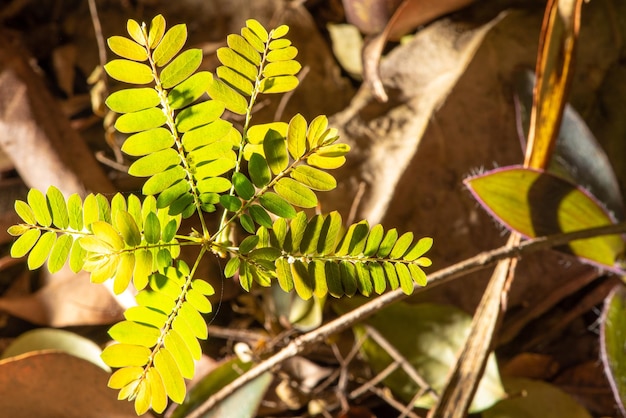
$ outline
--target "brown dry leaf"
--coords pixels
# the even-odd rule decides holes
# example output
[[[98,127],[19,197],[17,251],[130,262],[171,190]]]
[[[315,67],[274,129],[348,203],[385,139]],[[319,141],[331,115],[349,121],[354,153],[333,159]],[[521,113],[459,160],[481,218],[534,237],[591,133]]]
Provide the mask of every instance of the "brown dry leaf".
[[[13,418],[49,417],[78,418],[131,418],[136,417],[132,403],[117,401],[115,392],[106,386],[110,374],[90,362],[65,353],[49,352],[36,352],[0,361],[0,415]]]
[[[604,370],[601,364],[595,360],[591,360],[571,367],[563,371],[553,382],[563,390],[568,393],[595,415],[601,415],[608,414],[615,411],[615,402]]]
[[[109,324],[122,319],[122,310],[119,304],[112,296],[105,286],[94,284],[89,281],[89,274],[84,271],[76,275],[69,273],[55,275],[49,283],[33,294],[20,297],[0,298],[0,310],[35,324],[54,327],[63,327],[77,325],[94,325]]]
[[[513,377],[520,377],[539,380],[543,380],[551,378],[558,372],[560,367],[557,361],[551,356],[543,354],[526,352],[519,354],[505,364],[501,369],[502,375]]]
[[[370,88],[373,95],[382,102],[386,102],[388,98],[381,81],[379,71],[379,65],[384,47],[388,40],[397,40],[419,27],[441,16],[457,10],[473,2],[473,0],[343,0],[347,21],[355,25],[365,34],[370,35],[365,41],[362,53],[364,85]]]

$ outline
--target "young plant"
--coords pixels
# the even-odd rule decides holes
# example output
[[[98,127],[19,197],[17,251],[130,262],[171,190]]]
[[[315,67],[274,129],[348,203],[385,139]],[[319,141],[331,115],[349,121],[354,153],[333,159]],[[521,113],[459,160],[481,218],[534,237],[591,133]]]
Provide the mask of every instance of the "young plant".
[[[297,50],[285,36],[289,28],[283,25],[268,32],[258,21],[248,20],[240,35],[233,33],[216,53],[222,65],[213,74],[199,70],[203,52],[199,49],[183,49],[188,32],[183,24],[168,28],[161,14],[153,19],[149,28],[129,19],[127,27],[130,38],[114,36],[107,41],[111,50],[121,58],[110,61],[104,68],[113,79],[134,85],[111,94],[106,102],[110,109],[121,114],[114,125],[119,132],[129,134],[121,149],[136,160],[129,166],[129,175],[147,178],[142,189],[143,196],[116,194],[110,201],[103,195],[71,196],[67,199],[53,186],[45,193],[31,189],[26,202],[17,200],[14,207],[24,223],[10,227],[9,233],[18,237],[10,250],[14,257],[28,256],[28,268],[37,269],[47,261],[48,270],[56,273],[68,260],[72,271],[87,270],[94,284],[112,280],[114,293],[121,293],[132,283],[137,291],[137,305],[125,311],[125,320],[113,326],[108,333],[116,342],[103,350],[102,359],[117,370],[111,376],[108,386],[120,390],[119,399],[134,400],[138,415],[151,409],[162,413],[169,399],[180,404],[185,399],[185,380],[194,376],[194,360],[201,358],[200,340],[207,338],[207,327],[202,315],[213,311],[208,298],[215,291],[208,282],[195,276],[198,266],[208,254],[228,259],[224,271],[226,277],[238,276],[240,285],[247,291],[254,285],[269,286],[275,279],[286,293],[293,290],[302,298],[381,293],[389,286],[411,293],[414,281],[425,286],[427,278],[421,268],[431,263],[424,255],[432,245],[430,237],[415,241],[411,232],[399,236],[395,228],[385,232],[380,224],[371,228],[365,220],[345,228],[338,212],[308,217],[303,209],[317,207],[317,192],[335,189],[336,180],[328,171],[341,166],[350,147],[337,141],[337,130],[329,127],[325,115],[308,122],[299,113],[288,122],[251,125],[253,107],[260,94],[284,93],[298,86]],[[179,258],[182,246],[196,246],[199,251],[191,267]],[[181,219],[197,216],[201,230],[181,231]],[[243,116],[243,127],[239,130],[224,118],[225,110]],[[232,231],[239,226],[243,229],[245,238],[235,244]],[[215,213],[217,227],[211,231],[206,215]]]

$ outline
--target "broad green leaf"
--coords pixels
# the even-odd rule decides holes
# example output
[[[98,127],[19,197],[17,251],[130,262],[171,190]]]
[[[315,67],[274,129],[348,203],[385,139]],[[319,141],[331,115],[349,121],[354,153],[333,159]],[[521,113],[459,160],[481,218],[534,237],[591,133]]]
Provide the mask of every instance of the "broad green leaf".
[[[283,76],[275,76],[262,79],[260,86],[260,92],[268,94],[279,93],[283,93],[288,92],[294,90],[298,86],[299,82],[298,78],[294,76],[290,75],[285,75]]]
[[[247,133],[248,137],[247,138],[248,142],[252,144],[262,144],[263,142],[270,132],[273,132],[272,135],[278,135],[285,139],[287,135],[288,124],[284,122],[273,122],[269,123],[254,125],[250,127]]]
[[[251,234],[255,233],[255,227],[254,222],[251,217],[247,213],[246,215],[245,213],[240,216],[239,220],[241,225],[244,229],[247,232]]]
[[[168,101],[170,108],[175,110],[183,108],[194,102],[205,93],[213,79],[213,75],[207,71],[202,71],[192,75],[184,81],[177,85],[168,92]]]
[[[97,221],[91,224],[92,231],[97,239],[101,240],[107,244],[112,248],[117,251],[118,251],[124,248],[124,242],[122,238],[118,232],[108,223],[103,221]],[[89,237],[83,237],[86,238],[91,238]]]
[[[110,377],[108,382],[108,386],[113,389],[120,389],[126,386],[132,382],[139,379],[143,375],[144,371],[143,367],[133,366],[129,366],[115,371]]]
[[[220,158],[216,160],[203,165],[196,168],[195,178],[202,179],[210,177],[216,177],[226,173],[232,169],[236,167],[236,162],[235,158]]]
[[[613,224],[611,217],[595,199],[579,187],[560,178],[547,173],[520,167],[509,167],[492,171],[466,180],[465,183],[478,201],[499,221],[509,228],[529,237],[534,237]],[[623,272],[619,265],[618,256],[624,253],[626,246],[623,239],[618,235],[608,235],[570,242],[568,248],[573,254],[583,259],[618,273]]]
[[[36,225],[37,223],[34,212],[29,205],[25,202],[21,200],[16,200],[14,204],[15,211],[21,219],[25,222],[30,225]]]
[[[186,174],[185,170],[179,165],[178,165],[164,171],[157,173],[147,180],[142,189],[143,194],[148,195],[155,195],[162,192],[169,187],[185,178]]]
[[[369,257],[374,256],[378,250],[383,238],[384,234],[384,230],[382,225],[378,224],[372,227],[368,236],[366,246],[364,250],[364,256]]]
[[[246,27],[248,27],[262,42],[266,43],[268,40],[269,35],[268,35],[267,31],[257,20],[253,19],[250,19],[246,20]]]
[[[127,309],[124,313],[124,317],[128,320],[133,322],[147,324],[159,329],[163,327],[167,321],[168,318],[166,314],[149,308],[145,306],[137,305],[139,306],[133,306]]]
[[[271,129],[264,135],[263,146],[265,157],[269,167],[274,174],[279,174],[287,168],[289,161],[285,139],[285,137],[278,132]]]
[[[287,134],[287,146],[292,159],[297,160],[303,156],[307,149],[306,135],[307,127],[306,119],[300,114],[296,114],[289,122]]]
[[[149,88],[131,88],[117,91],[108,96],[105,102],[108,107],[115,112],[120,113],[130,113],[154,107],[160,103],[160,99],[156,90]]]
[[[407,261],[414,261],[426,253],[431,248],[433,243],[433,239],[429,237],[424,237],[419,240],[413,244],[404,256],[403,259]]]
[[[314,192],[312,192],[309,188],[294,180],[289,178],[281,178],[274,186],[274,191],[290,203],[303,208],[314,208],[317,204],[317,198]]]
[[[133,19],[129,19],[127,22],[127,31],[129,34],[138,44],[143,45],[145,44],[145,37],[142,30],[141,26],[138,22]]]
[[[261,57],[259,53],[241,36],[237,34],[231,34],[227,36],[227,41],[228,47],[232,49],[251,63],[255,66],[260,66],[261,62]]]
[[[592,418],[588,411],[570,395],[556,386],[546,382],[522,378],[503,378],[504,387],[509,394],[525,394],[521,396],[511,396],[507,399],[502,400],[482,413],[483,418],[535,417],[550,418]]]
[[[289,31],[289,26],[283,24],[271,31],[271,35],[272,39],[275,39],[280,38],[286,35]]]
[[[168,395],[174,402],[182,403],[184,399],[186,391],[184,380],[182,375],[174,359],[168,351],[161,349],[156,354],[154,357],[154,364],[156,368],[161,376]]]
[[[208,332],[206,323],[198,311],[188,302],[184,302],[181,307],[178,313],[185,321],[196,337],[200,339],[206,339],[208,336]]]
[[[185,51],[176,57],[173,61],[163,68],[160,74],[161,83],[163,88],[168,89],[175,86],[189,78],[198,68],[201,64],[203,55],[201,49],[194,48]]]
[[[168,148],[143,157],[135,161],[129,168],[128,173],[133,176],[138,177],[147,177],[163,171],[173,166],[180,164],[180,156],[174,149]]]
[[[261,188],[265,186],[270,182],[271,178],[271,174],[266,160],[260,154],[253,153],[249,160],[248,170],[250,175],[251,180],[256,187]]]
[[[296,216],[296,211],[294,207],[288,202],[277,194],[272,192],[265,192],[259,197],[259,201],[263,207],[272,213],[278,216],[283,218],[290,219]]]
[[[412,278],[418,285],[422,286],[426,286],[428,281],[427,277],[425,273],[418,265],[414,264],[408,264],[408,268]]]
[[[214,100],[209,100],[184,109],[177,115],[175,120],[176,126],[179,132],[186,132],[190,130],[214,121],[220,117],[224,111],[224,106],[221,102]]]
[[[364,251],[369,231],[369,226],[367,221],[360,221],[359,223],[353,224],[349,227],[337,248],[335,252],[338,255],[359,255]]]
[[[70,257],[69,264],[70,268],[74,273],[78,273],[82,269],[84,265],[86,255],[86,251],[82,247],[79,240],[77,238],[73,243],[70,252]]]
[[[223,177],[215,177],[213,178],[209,178],[199,181],[197,185],[199,190],[203,193],[222,193],[230,189],[232,183],[227,179]]]
[[[159,242],[161,233],[160,222],[158,218],[155,214],[151,212],[147,216],[144,222],[144,237],[148,244],[155,244]]]
[[[337,144],[325,145],[316,150],[316,154],[321,157],[342,157],[346,155],[350,150],[350,146],[342,143]]]
[[[145,64],[140,63],[123,59],[116,59],[107,63],[104,67],[108,75],[115,79],[126,83],[139,85],[151,83],[154,79],[151,68]]]
[[[269,50],[282,49],[292,45],[292,42],[288,39],[275,39],[271,41],[270,41],[268,45]]]
[[[307,267],[304,263],[299,260],[296,260],[292,263],[290,263],[290,268],[291,274],[293,278],[294,288],[299,297],[305,300],[310,299],[313,295],[313,291],[315,287],[315,284],[313,280],[309,275]]]
[[[413,237],[414,237],[412,232],[406,232],[397,240],[389,255],[390,259],[400,259],[406,252],[413,241]]]
[[[288,46],[288,47],[280,49],[276,49],[272,50],[267,54],[266,58],[268,62],[287,61],[292,60],[296,57],[298,52],[296,48],[292,46]]]
[[[200,279],[194,279],[192,282],[192,288],[199,292],[201,294],[206,296],[210,296],[215,294],[215,290],[211,284],[204,280]]]
[[[298,73],[302,67],[300,63],[294,60],[289,60],[291,61],[272,62],[266,65],[263,70],[263,77],[268,78],[287,75],[292,76]]]
[[[256,223],[267,228],[272,228],[272,220],[271,218],[264,208],[258,205],[252,205],[248,207],[248,211],[251,216]]]
[[[471,324],[471,317],[457,308],[432,304],[420,304],[414,305],[401,302],[391,305],[363,321],[373,327],[407,360],[435,391],[439,392],[446,382],[447,374],[456,362],[456,354],[465,343]],[[489,407],[506,396],[499,377],[495,356],[491,354],[488,360],[486,369],[469,412],[479,412]],[[382,382],[404,402],[410,402],[419,389],[418,385],[399,367]],[[385,369],[394,359],[371,338],[367,338],[361,348],[361,352],[377,374]],[[428,393],[415,402],[415,406],[427,409],[433,405],[435,399],[432,394]],[[361,325],[353,328],[358,338],[364,336],[365,330]],[[342,305],[353,307],[360,302],[343,300]],[[411,324],[411,332],[406,332],[406,324]]]
[[[155,327],[126,320],[119,322],[111,327],[108,332],[111,337],[118,342],[126,344],[139,345],[145,347],[153,347],[156,343],[160,336],[160,330]]]
[[[224,269],[224,274],[226,278],[228,278],[233,277],[239,268],[240,260],[240,259],[236,257],[232,257],[226,264],[226,265]]]
[[[109,47],[114,53],[123,58],[135,61],[145,61],[148,57],[145,47],[125,37],[119,36],[113,36],[107,39],[107,43]]]
[[[313,154],[307,158],[307,162],[309,165],[323,169],[335,169],[341,167],[346,161],[345,157],[327,157],[321,156],[317,154]]]
[[[213,99],[223,103],[226,109],[236,114],[242,115],[246,114],[248,105],[246,100],[244,97],[229,86],[217,78],[213,78],[207,90],[208,95]]]
[[[143,156],[171,147],[174,143],[174,138],[169,130],[159,127],[159,128],[137,133],[128,137],[122,145],[121,150],[127,154],[133,156]]]
[[[221,196],[220,197],[220,204],[229,211],[234,212],[238,211],[241,207],[242,205],[241,201],[238,197],[229,195],[223,195]]]
[[[67,260],[73,243],[73,239],[71,235],[60,235],[56,241],[53,246],[48,259],[48,269],[51,273],[55,273],[59,271],[64,265]]]
[[[221,66],[216,69],[216,72],[219,78],[228,85],[244,95],[251,96],[254,90],[254,86],[250,80],[244,76],[228,67]]]
[[[150,27],[148,34],[148,45],[150,49],[154,49],[159,43],[163,37],[166,27],[166,22],[163,16],[159,14],[152,19]]]
[[[605,299],[603,313],[601,320],[600,339],[601,358],[604,366],[605,374],[609,380],[612,392],[620,411],[624,411],[626,402],[626,382],[623,378],[626,374],[626,353],[624,350],[626,343],[626,291],[623,284],[618,284]]]
[[[139,245],[141,242],[141,235],[138,227],[133,217],[128,212],[124,211],[118,211],[115,216],[115,224],[117,229],[120,233],[124,240],[127,245],[133,247]]]
[[[48,257],[56,240],[56,232],[49,231],[44,233],[31,250],[27,262],[29,270],[34,270],[42,266]]]
[[[300,252],[303,254],[315,254],[317,251],[318,244],[322,227],[323,227],[324,218],[320,215],[316,215],[309,220],[304,232],[300,245]]]
[[[186,151],[190,152],[198,148],[223,139],[223,140],[227,141],[226,137],[233,128],[231,123],[221,119],[216,119],[214,121],[194,129],[185,132],[182,138],[183,145]]]
[[[180,180],[164,190],[159,194],[157,201],[157,208],[164,208],[171,207],[172,203],[178,199],[182,196],[188,194],[190,188],[190,184],[185,180]]]
[[[244,174],[239,172],[235,172],[232,177],[232,181],[238,196],[245,200],[249,200],[253,197],[255,193],[255,189],[252,183]]]
[[[135,255],[131,252],[125,252],[120,255],[115,274],[114,279],[114,284],[113,288],[114,294],[118,295],[125,291],[128,287],[131,281],[132,277],[135,260]]]
[[[162,126],[166,122],[167,118],[166,116],[160,108],[150,108],[134,112],[121,115],[115,122],[115,127],[119,132],[126,133],[132,133],[146,131]]]
[[[341,216],[336,210],[326,216],[321,232],[317,250],[319,254],[326,255],[333,253],[339,237],[342,227],[342,220]]]
[[[187,29],[185,24],[179,24],[172,27],[164,34],[163,38],[153,52],[153,60],[157,66],[161,67],[167,64],[183,47],[187,39]]]
[[[241,34],[244,39],[257,51],[261,53],[265,53],[265,44],[251,29],[247,27],[243,27],[241,30]]]
[[[290,172],[290,176],[295,180],[314,190],[325,191],[333,190],[337,184],[335,178],[331,175],[318,169],[305,165],[301,165],[296,167]]]
[[[190,352],[182,338],[175,330],[171,330],[164,336],[164,343],[165,347],[175,361],[183,377],[189,379],[193,378],[195,369],[193,359]]]
[[[192,288],[187,291],[186,300],[198,311],[202,313],[209,313],[213,310],[211,304],[207,298],[200,292],[194,288]]]
[[[46,195],[46,199],[50,210],[51,211],[53,224],[60,229],[67,229],[69,225],[69,217],[65,200],[63,195],[60,190],[53,186],[50,186],[47,191]]]
[[[398,234],[397,229],[393,228],[388,230],[380,244],[379,249],[377,254],[379,258],[384,258],[388,257],[392,250],[398,238]]]
[[[13,244],[11,247],[11,256],[14,258],[18,258],[22,257],[28,253],[39,239],[41,235],[41,230],[37,229],[30,229],[19,237]]]
[[[220,62],[226,67],[241,74],[243,76],[250,82],[254,82],[256,80],[258,73],[257,67],[241,55],[227,47],[222,47],[217,50],[217,56]],[[223,79],[220,74],[221,80],[228,81]]]
[[[50,226],[52,223],[52,217],[49,211],[46,198],[42,192],[36,189],[30,189],[27,196],[27,201],[34,214],[36,220],[39,225],[46,227]]]

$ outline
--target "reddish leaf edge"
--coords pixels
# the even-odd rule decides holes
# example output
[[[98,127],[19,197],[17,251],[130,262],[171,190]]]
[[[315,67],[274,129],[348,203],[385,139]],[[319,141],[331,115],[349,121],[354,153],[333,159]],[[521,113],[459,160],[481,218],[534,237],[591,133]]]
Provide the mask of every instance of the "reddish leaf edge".
[[[523,237],[527,239],[537,238],[539,235],[529,235],[512,227],[499,216],[489,207],[472,187],[471,182],[476,179],[496,174],[502,172],[517,170],[523,170],[538,173],[543,176],[547,176],[568,186],[576,189],[583,194],[605,214],[612,224],[617,224],[618,222],[613,213],[606,208],[597,198],[586,189],[562,177],[541,169],[529,168],[522,165],[513,165],[496,168],[488,171],[481,171],[479,174],[471,175],[464,179],[463,183],[470,192],[475,201],[494,219],[501,225],[511,232],[515,231]],[[573,253],[560,251],[575,258],[586,264],[594,266],[602,270],[614,273],[618,275],[626,275],[626,261],[622,260],[620,262],[620,257],[626,256],[624,253],[616,256],[615,265],[610,265],[598,262]],[[616,234],[624,241],[626,246],[626,234]],[[557,234],[564,231],[553,231],[552,234]]]

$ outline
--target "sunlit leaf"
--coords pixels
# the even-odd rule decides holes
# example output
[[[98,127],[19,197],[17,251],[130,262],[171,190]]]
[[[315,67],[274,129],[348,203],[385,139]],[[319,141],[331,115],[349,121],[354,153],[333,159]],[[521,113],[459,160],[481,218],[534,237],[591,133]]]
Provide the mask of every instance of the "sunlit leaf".
[[[151,347],[155,345],[160,336],[160,330],[152,326],[129,321],[122,321],[112,326],[108,332],[111,337],[118,342],[126,344],[139,345],[145,347]]]
[[[119,81],[131,84],[147,84],[153,81],[153,73],[148,65],[124,59],[117,59],[108,62],[104,67],[109,76]]]
[[[497,219],[507,227],[529,237],[534,237],[578,230],[612,224],[613,220],[596,200],[581,188],[558,177],[535,170],[518,167],[509,167],[491,171],[466,180],[465,183],[476,198]],[[610,270],[620,272],[618,257],[626,248],[624,241],[619,235],[608,235],[570,242],[568,248],[575,255]]]
[[[181,132],[186,132],[192,129],[206,124],[215,120],[221,116],[224,110],[224,104],[215,100],[209,100],[184,109],[177,115],[175,121],[177,129]]]
[[[166,116],[160,108],[150,108],[122,115],[115,121],[115,128],[119,131],[125,133],[132,133],[146,131],[162,126],[166,121]]]
[[[52,217],[52,221],[55,226],[61,229],[66,229],[69,225],[69,218],[68,214],[67,207],[64,197],[60,190],[53,186],[50,186],[47,191],[46,197]]]
[[[236,114],[242,115],[246,114],[248,104],[244,97],[222,81],[216,78],[213,78],[207,90],[209,96],[213,99],[223,103],[226,109]]]
[[[168,102],[170,107],[175,110],[180,109],[187,106],[195,101],[205,93],[213,78],[213,75],[207,71],[202,71],[192,75],[188,78],[173,88],[168,93]]]
[[[317,204],[317,198],[314,192],[312,192],[309,188],[294,180],[289,178],[282,178],[275,184],[274,188],[275,192],[293,205],[305,208],[314,208]]]
[[[52,224],[52,217],[47,205],[47,201],[45,197],[42,192],[36,189],[30,189],[27,196],[28,205],[29,205],[33,212],[36,220],[39,225],[47,227]]]
[[[127,38],[120,36],[113,36],[107,39],[107,43],[111,51],[123,58],[135,61],[145,61],[148,57],[146,50],[143,46]]]
[[[327,191],[333,190],[337,184],[335,178],[331,175],[321,170],[305,165],[301,165],[296,167],[290,172],[290,176],[295,180],[314,190]]]
[[[226,47],[222,47],[217,50],[217,57],[224,66],[236,71],[246,78],[249,82],[253,82],[256,80],[258,71],[257,67],[241,55],[231,49]],[[220,74],[220,78],[225,81],[226,81]]]
[[[288,202],[277,194],[270,192],[266,192],[259,197],[259,201],[263,207],[272,213],[283,218],[290,219],[296,216],[296,211],[294,207]]]
[[[73,239],[71,235],[60,235],[57,239],[53,246],[48,259],[48,270],[52,273],[58,272],[63,266],[67,260],[73,243]]]
[[[154,49],[159,43],[163,37],[166,27],[166,22],[163,16],[160,14],[153,18],[151,22],[150,27],[148,34],[148,45],[150,49]]]
[[[180,158],[178,153],[174,149],[168,148],[143,157],[131,164],[128,171],[129,174],[138,177],[147,177],[163,171],[170,167],[180,164]]]
[[[153,54],[153,58],[157,66],[161,67],[167,64],[183,47],[187,39],[187,32],[186,25],[182,24],[178,24],[170,28],[164,35],[162,40],[154,50]]]
[[[259,53],[241,36],[236,34],[231,34],[227,36],[227,41],[228,47],[236,52],[247,60],[255,66],[259,66],[261,63],[261,57]]]
[[[149,348],[142,346],[127,344],[114,344],[106,347],[103,351],[101,356],[105,363],[111,367],[121,367],[134,366],[136,367],[145,365],[148,362],[151,352]]]
[[[202,50],[194,48],[184,51],[173,60],[167,66],[163,68],[160,74],[161,83],[163,88],[168,89],[175,86],[189,78],[198,68],[202,61]]]
[[[260,91],[267,94],[274,93],[284,93],[293,90],[298,86],[299,82],[298,78],[294,76],[290,75],[285,75],[283,76],[276,76],[265,78],[261,81],[260,87]]]
[[[49,231],[44,233],[31,250],[27,262],[29,270],[34,270],[42,266],[48,257],[56,240],[56,233]]]

